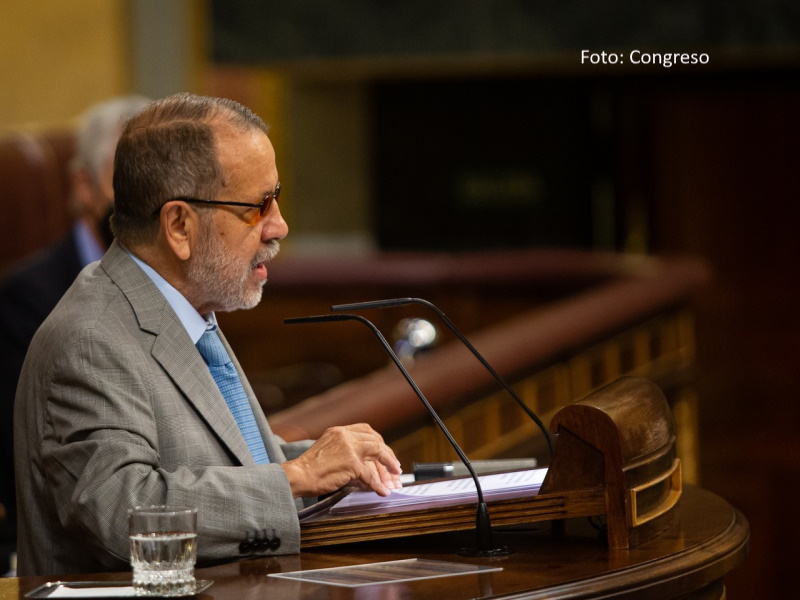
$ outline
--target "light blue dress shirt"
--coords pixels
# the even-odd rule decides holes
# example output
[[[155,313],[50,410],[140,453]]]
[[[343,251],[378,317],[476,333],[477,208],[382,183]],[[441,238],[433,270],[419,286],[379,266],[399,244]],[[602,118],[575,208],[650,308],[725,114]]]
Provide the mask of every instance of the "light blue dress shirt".
[[[83,221],[78,221],[73,225],[74,238],[76,242],[78,256],[81,266],[84,267],[93,262],[100,260],[103,256],[105,252],[104,248],[100,245],[87,225]]]

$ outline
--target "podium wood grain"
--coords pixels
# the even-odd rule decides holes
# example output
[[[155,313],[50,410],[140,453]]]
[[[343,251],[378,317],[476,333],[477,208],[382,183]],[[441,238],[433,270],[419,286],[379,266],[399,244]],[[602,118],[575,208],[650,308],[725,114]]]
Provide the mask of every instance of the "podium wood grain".
[[[660,535],[628,549],[609,550],[604,539],[582,518],[565,521],[563,528],[546,523],[495,532],[498,542],[515,547],[514,555],[492,559],[463,558],[456,554],[457,548],[474,543],[472,531],[455,532],[312,549],[297,555],[247,560],[198,569],[198,577],[216,582],[199,600],[280,600],[300,598],[312,600],[347,599],[364,600],[372,598],[450,600],[473,598],[536,599],[571,599],[608,598],[632,600],[695,599],[724,598],[724,576],[746,559],[750,529],[744,515],[721,498],[701,488],[685,486],[677,519]],[[267,577],[273,573],[372,563],[413,557],[503,567],[502,571],[481,575],[469,575],[356,588],[345,588]],[[0,600],[22,600],[25,593],[49,579],[40,577],[0,580]],[[72,575],[61,580],[125,580],[130,573]]]

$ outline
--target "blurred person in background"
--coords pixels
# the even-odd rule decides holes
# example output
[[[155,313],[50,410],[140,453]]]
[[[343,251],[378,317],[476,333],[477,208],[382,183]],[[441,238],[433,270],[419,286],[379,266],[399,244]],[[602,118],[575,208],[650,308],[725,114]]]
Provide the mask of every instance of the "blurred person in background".
[[[112,174],[115,148],[125,122],[150,101],[145,97],[133,95],[114,98],[92,106],[82,115],[76,135],[76,149],[71,164],[70,201],[75,223],[68,234],[48,247],[12,266],[0,281],[0,343],[3,359],[0,363],[0,500],[5,512],[5,520],[0,519],[0,576],[13,567],[6,568],[16,542],[16,511],[13,450],[13,407],[17,384],[27,350],[35,332],[56,305],[83,267],[101,258],[112,241],[109,220],[113,204]]]

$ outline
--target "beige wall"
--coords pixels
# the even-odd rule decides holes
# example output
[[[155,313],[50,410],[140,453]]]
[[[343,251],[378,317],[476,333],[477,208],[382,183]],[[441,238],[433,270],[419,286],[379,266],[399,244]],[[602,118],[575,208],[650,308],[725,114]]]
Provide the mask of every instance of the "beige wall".
[[[272,70],[268,68],[218,65],[210,68],[206,93],[232,98],[252,108],[270,125],[270,138],[275,148],[282,187],[281,211],[289,226],[290,234],[282,245],[283,252],[293,255],[359,255],[375,250],[371,229],[368,127],[368,108],[364,82],[315,82],[295,78],[290,70]]]
[[[207,9],[201,0],[171,0],[165,4],[155,0],[4,0],[0,20],[0,134],[11,129],[38,129],[69,126],[89,105],[115,95],[135,92],[154,97],[175,91],[164,86],[191,87],[190,91],[231,97],[251,107],[269,123],[285,191],[281,206],[293,232],[285,247],[288,251],[328,251],[332,243],[338,252],[363,250],[371,244],[367,206],[368,154],[365,144],[363,93],[359,83],[326,85],[295,84],[290,76],[260,68],[210,66],[207,57]],[[185,58],[182,64],[171,64],[158,58],[178,52]]]
[[[3,74],[0,96],[0,130],[21,127],[47,127],[67,124],[90,104],[114,95],[128,92],[131,78],[128,54],[127,2],[123,0],[5,0],[0,21],[0,70]]]

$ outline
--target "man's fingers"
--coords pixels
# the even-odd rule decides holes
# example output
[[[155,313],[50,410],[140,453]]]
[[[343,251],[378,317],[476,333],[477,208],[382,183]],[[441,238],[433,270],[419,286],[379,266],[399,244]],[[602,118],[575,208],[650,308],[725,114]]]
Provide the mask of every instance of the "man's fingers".
[[[362,423],[343,427],[334,427],[329,429],[299,458],[284,465],[294,495],[312,495],[332,491],[352,480],[357,480],[384,497],[401,486],[399,476],[402,472],[402,468],[393,451],[386,445],[381,436],[368,425]]]
[[[367,459],[376,460],[386,467],[388,471],[397,475],[402,474],[402,467],[391,449],[385,443],[381,435],[379,434],[367,424],[360,423],[344,427],[352,434],[352,439],[359,444],[359,449],[357,452],[362,459]]]
[[[382,463],[374,462],[378,474],[384,486],[391,490],[399,489],[403,486],[399,477],[399,473],[390,472]]]
[[[359,475],[360,480],[371,489],[382,496],[388,496],[394,488],[394,484],[390,481],[386,481],[382,475],[381,470],[386,473],[385,469],[378,463],[374,461],[367,461],[362,464],[362,469]]]

